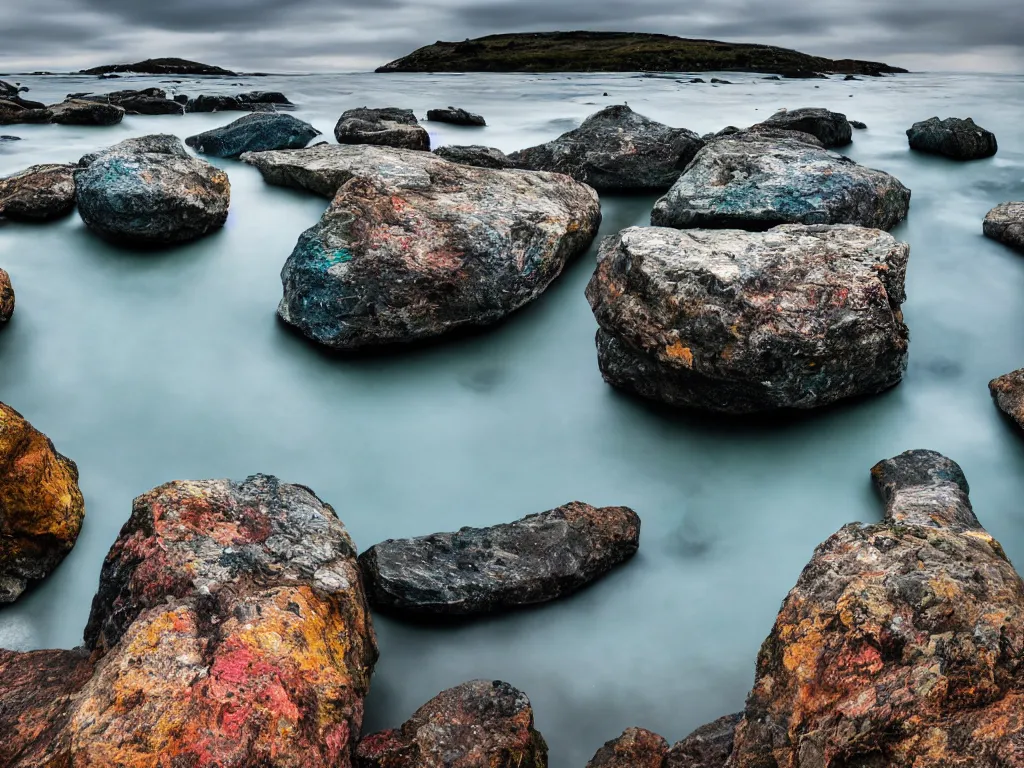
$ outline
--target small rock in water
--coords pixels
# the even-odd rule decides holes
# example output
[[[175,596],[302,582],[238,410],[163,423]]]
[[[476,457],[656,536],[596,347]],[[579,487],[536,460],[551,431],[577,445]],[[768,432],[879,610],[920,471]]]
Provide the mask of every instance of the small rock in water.
[[[288,114],[270,113],[255,113],[238,119],[228,125],[186,138],[185,143],[201,153],[223,158],[235,158],[246,152],[304,148],[315,137],[322,134],[311,125]]]
[[[344,112],[335,127],[335,137],[340,144],[367,144],[425,151],[430,151],[430,137],[426,130],[420,126],[412,110],[391,107],[375,109],[363,107]]]
[[[401,613],[416,614],[471,615],[550,601],[573,593],[637,553],[641,523],[635,512],[625,507],[595,508],[577,501],[548,512],[532,515],[516,522],[481,529],[466,527],[455,533],[445,533],[404,540],[388,540],[365,551],[359,558],[372,605]]]
[[[0,135],[0,142],[10,142],[17,141],[21,140],[20,137],[9,135]]]
[[[699,78],[692,78],[689,82],[693,84],[703,84],[706,82],[704,79],[697,77]]]
[[[762,79],[766,80],[777,81],[781,81],[782,79],[780,76],[776,75],[771,75],[769,76],[763,77]]]
[[[861,130],[865,130],[868,126],[864,123],[860,121],[852,120],[854,121],[850,121],[850,126],[854,129]]]
[[[0,268],[0,324],[9,322],[15,310],[15,294],[9,274],[4,270]]]
[[[844,81],[858,81],[862,78],[859,78],[851,74],[849,74],[844,77]]]
[[[731,81],[726,80],[717,78],[711,78],[710,83],[713,84],[732,84]]]
[[[448,161],[476,167],[499,169],[511,169],[515,167],[514,163],[502,152],[495,148],[478,145],[446,145],[434,150],[434,154]]]
[[[985,236],[998,241],[1014,249],[1024,252],[1024,202],[1009,202],[998,205],[987,214],[984,221],[983,230]]]
[[[75,165],[50,164],[32,166],[25,170],[0,180],[0,216],[14,220],[40,222],[53,220],[67,215],[74,209],[76,188],[74,176]]]
[[[665,760],[669,750],[668,742],[662,737],[644,728],[627,728],[619,737],[604,744],[587,764],[587,768],[664,768]]]
[[[995,135],[975,124],[972,119],[947,118],[941,121],[937,116],[915,124],[907,132],[910,147],[915,150],[932,154],[938,154],[956,160],[965,161],[990,157],[996,154],[998,147]]]
[[[989,384],[990,391],[1000,410],[1015,421],[1018,426],[1024,429],[1024,369],[1020,369],[992,380]]]
[[[129,114],[160,115],[167,114],[184,115],[183,106],[168,98],[166,93],[163,89],[155,88],[148,88],[141,90],[126,90],[97,95],[88,93],[69,94],[67,98],[89,101],[120,106]]]
[[[471,113],[463,109],[449,106],[447,109],[440,109],[428,110],[427,117],[428,121],[443,122],[457,125],[468,126],[486,126],[486,121],[482,116]]]
[[[820,108],[802,108],[791,110],[780,111],[758,125],[787,130],[792,130],[813,135],[820,140],[824,147],[829,148],[848,145],[852,140],[852,128],[845,115]]]
[[[664,768],[724,768],[733,748],[736,727],[742,719],[744,713],[737,713],[732,715],[727,715],[697,729],[672,747],[668,754]]]

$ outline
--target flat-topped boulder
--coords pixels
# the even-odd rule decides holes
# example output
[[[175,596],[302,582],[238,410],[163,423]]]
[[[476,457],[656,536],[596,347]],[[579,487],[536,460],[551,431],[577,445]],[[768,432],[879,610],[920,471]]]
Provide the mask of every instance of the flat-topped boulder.
[[[191,157],[179,138],[171,134],[151,134],[138,137],[129,138],[98,151],[88,153],[82,156],[79,161],[79,166],[84,168],[99,159],[109,155],[118,154],[137,154],[142,153],[171,155],[182,158],[187,158]]]
[[[11,318],[15,309],[15,294],[9,274],[4,270],[0,268],[0,324],[6,324]]]
[[[235,95],[200,95],[187,100],[184,107],[185,111],[192,113],[199,113],[225,111],[272,112],[280,108],[290,108],[295,106],[282,92],[254,91]]]
[[[989,384],[989,389],[999,409],[1009,417],[1020,427],[1024,430],[1024,369],[1019,369],[994,379]]]
[[[786,130],[792,130],[813,135],[827,148],[846,146],[852,142],[852,126],[845,115],[820,108],[799,108],[801,109],[779,111],[760,125]]]
[[[0,216],[13,220],[39,222],[54,220],[70,213],[75,207],[75,194],[74,165],[62,164],[47,164],[32,166],[18,173],[0,179]]]
[[[321,132],[311,125],[290,115],[274,113],[257,113],[242,117],[222,127],[189,137],[185,140],[186,144],[201,153],[224,158],[236,158],[244,153],[286,149],[295,149],[304,147]]]
[[[391,107],[374,109],[364,107],[345,111],[335,126],[335,137],[340,144],[366,144],[426,151],[430,151],[430,138],[426,130],[420,126],[412,110]]]
[[[77,74],[103,75],[115,73],[165,75],[218,76],[238,76],[235,72],[215,66],[179,58],[154,58],[130,64],[119,64],[99,66],[81,71]]]
[[[127,114],[160,115],[169,114],[180,115],[184,113],[184,107],[177,102],[167,97],[167,93],[162,89],[153,87],[139,90],[126,90],[116,91],[104,94],[82,93],[69,94],[67,98],[121,106]]]
[[[760,234],[738,230],[683,230],[633,226],[603,241],[587,295],[599,325],[597,340],[599,364],[606,382],[626,391],[676,406],[731,413],[820,407],[845,398],[878,393],[900,382],[907,364],[908,332],[901,311],[909,246],[878,230],[847,226],[783,225]]]
[[[564,173],[601,191],[662,190],[670,188],[704,144],[703,140],[695,133],[686,129],[669,127],[638,114],[625,105],[616,105],[604,109],[590,116],[577,128],[548,143],[511,153],[508,157],[520,168]]]
[[[448,161],[477,167],[499,169],[510,169],[516,166],[500,149],[478,145],[446,145],[433,150],[434,154]]]
[[[971,119],[948,118],[940,120],[937,116],[917,123],[906,131],[911,149],[931,154],[938,154],[955,160],[964,161],[987,158],[996,154],[998,146],[995,134],[979,126]]]
[[[911,191],[890,174],[864,167],[845,157],[794,137],[767,135],[758,130],[723,137],[708,143],[697,155],[667,194],[657,201],[650,220],[656,226],[765,230],[780,224],[848,224],[888,230],[905,218],[909,208]]]
[[[438,109],[428,110],[427,115],[427,120],[435,122],[441,122],[464,126],[480,127],[486,126],[486,122],[484,118],[477,114],[471,113],[464,109],[449,106],[443,109]]]
[[[986,215],[983,226],[983,231],[986,236],[1024,253],[1024,202],[1009,202],[998,205]]]

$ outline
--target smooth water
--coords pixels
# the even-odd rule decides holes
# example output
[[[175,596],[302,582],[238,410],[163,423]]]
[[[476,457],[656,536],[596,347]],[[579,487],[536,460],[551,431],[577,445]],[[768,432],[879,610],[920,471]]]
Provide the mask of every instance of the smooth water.
[[[376,618],[381,654],[367,706],[366,731],[397,725],[438,691],[471,678],[504,679],[529,693],[556,768],[582,767],[600,745],[632,724],[646,726],[674,741],[711,719],[740,709],[753,678],[755,656],[783,599],[817,544],[847,522],[879,519],[868,471],[876,461],[910,448],[938,449],[963,464],[980,518],[1016,561],[1024,563],[1024,440],[992,405],[988,380],[1024,365],[1024,257],[981,237],[981,219],[994,204],[1024,197],[1024,77],[917,75],[859,81],[773,81],[728,72],[735,85],[716,87],[625,75],[344,75],[190,81],[165,87],[189,93],[282,89],[329,140],[338,114],[355,106],[462,107],[485,114],[490,127],[474,130],[427,123],[434,143],[482,143],[509,151],[553,138],[604,105],[625,102],[650,118],[704,132],[754,123],[780,107],[825,106],[869,123],[845,152],[862,163],[893,173],[914,190],[910,218],[893,233],[912,244],[905,315],[912,332],[910,368],[903,384],[882,396],[817,412],[757,421],[669,413],[617,393],[603,383],[596,362],[593,318],[582,292],[593,270],[594,250],[573,264],[540,300],[499,326],[469,337],[383,355],[350,358],[327,356],[276,322],[280,269],[301,231],[317,221],[327,202],[314,196],[267,186],[255,170],[236,161],[213,161],[230,172],[233,200],[226,229],[191,245],[153,254],[117,249],[92,236],[76,216],[51,225],[0,228],[0,265],[11,273],[17,296],[15,319],[0,334],[0,399],[18,409],[79,464],[88,517],[77,546],[57,572],[13,606],[0,609],[0,646],[19,649],[78,645],[105,553],[130,513],[132,497],[166,481],[268,473],[309,486],[335,507],[361,549],[380,540],[508,521],[576,499],[599,505],[628,504],[643,517],[642,551],[631,563],[570,600],[462,625],[430,628]],[[118,127],[8,126],[23,141],[0,145],[0,176],[36,163],[67,161],[132,135],[168,131],[183,137],[236,119],[237,112],[176,117],[129,117]],[[998,135],[1001,152],[991,160],[961,164],[908,152],[905,128],[932,115],[972,117]],[[55,102],[69,92],[155,86],[162,78],[23,77],[33,99]],[[646,223],[656,196],[603,198],[603,234]]]

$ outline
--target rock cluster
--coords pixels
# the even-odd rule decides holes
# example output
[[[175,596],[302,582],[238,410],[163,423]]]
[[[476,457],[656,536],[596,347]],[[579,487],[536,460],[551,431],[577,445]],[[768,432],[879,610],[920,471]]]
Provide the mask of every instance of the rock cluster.
[[[40,222],[56,219],[68,214],[74,209],[76,188],[74,176],[75,165],[49,164],[32,166],[14,175],[0,179],[0,216],[14,220]]]
[[[428,121],[443,122],[457,125],[479,127],[486,126],[486,122],[484,118],[477,114],[471,113],[463,109],[449,106],[447,109],[440,109],[428,110],[427,115]]]
[[[505,169],[511,169],[516,166],[502,151],[495,148],[478,145],[445,145],[434,150],[434,154],[448,161],[482,168]]]
[[[397,108],[384,108],[374,109],[363,107],[344,112],[335,127],[335,137],[340,144],[365,144],[426,151],[430,151],[430,138],[426,130],[420,126],[412,110]]]
[[[998,205],[986,215],[983,226],[983,231],[986,236],[1024,253],[1024,202],[1009,202]]]
[[[47,123],[67,125],[94,126],[110,126],[121,122],[125,113],[124,109],[116,105],[75,99],[48,106],[33,106],[27,107],[22,103],[0,100],[0,125],[27,123]]]
[[[185,143],[201,153],[224,158],[233,158],[249,152],[302,148],[321,133],[311,125],[290,115],[274,113],[255,113],[238,119],[227,125],[186,138]]]
[[[907,132],[910,147],[915,150],[932,154],[938,154],[956,160],[963,161],[986,158],[996,154],[998,147],[995,135],[974,123],[973,119],[948,118],[941,120],[936,116],[927,120],[915,123]]]
[[[821,108],[801,108],[793,110],[780,111],[759,125],[786,130],[792,130],[812,135],[819,139],[824,147],[828,148],[845,146],[852,142],[852,126],[844,114],[832,112]]]
[[[82,93],[70,94],[66,98],[115,105],[124,109],[127,114],[158,115],[172,114],[177,115],[183,114],[185,110],[183,105],[167,97],[167,93],[162,89],[153,87],[140,90],[124,90],[101,94]]]
[[[236,95],[201,95],[187,100],[185,111],[192,113],[227,111],[272,112],[281,107],[293,107],[292,102],[281,92],[272,92],[255,91]]]

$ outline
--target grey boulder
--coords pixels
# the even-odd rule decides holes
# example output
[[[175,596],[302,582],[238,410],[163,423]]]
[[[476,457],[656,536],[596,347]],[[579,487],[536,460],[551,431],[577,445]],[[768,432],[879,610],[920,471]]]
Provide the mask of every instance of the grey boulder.
[[[185,143],[200,153],[225,158],[235,158],[246,152],[302,148],[321,133],[311,125],[290,115],[277,113],[255,113],[240,118],[224,126],[186,138]]]
[[[819,139],[826,148],[846,146],[852,142],[852,127],[845,115],[820,108],[800,108],[800,109],[779,111],[760,125],[786,130],[793,130],[812,135]]]
[[[510,169],[515,167],[514,163],[499,149],[478,145],[445,145],[434,150],[434,154],[448,161],[471,166],[496,169]]]
[[[420,126],[412,110],[396,108],[385,108],[373,109],[364,107],[346,111],[341,116],[335,128],[335,137],[340,144],[365,144],[426,151],[430,151],[430,138],[426,130]]]
[[[85,154],[79,160],[79,167],[86,167],[98,159],[107,155],[116,154],[134,154],[143,153],[172,155],[183,158],[191,157],[177,136],[169,134],[152,134],[143,136],[126,139],[102,150]]]
[[[927,120],[915,123],[907,132],[910,147],[915,150],[927,153],[940,155],[959,161],[965,161],[990,157],[996,154],[998,147],[995,134],[979,126],[971,119],[948,118],[941,120],[936,116]]]
[[[460,108],[449,107],[445,109],[428,110],[427,115],[427,120],[435,122],[443,122],[457,125],[466,126],[479,127],[486,126],[486,121],[482,116],[472,113]]]
[[[1024,202],[1009,202],[998,205],[986,215],[983,226],[984,235],[1019,251],[1024,252]]]

